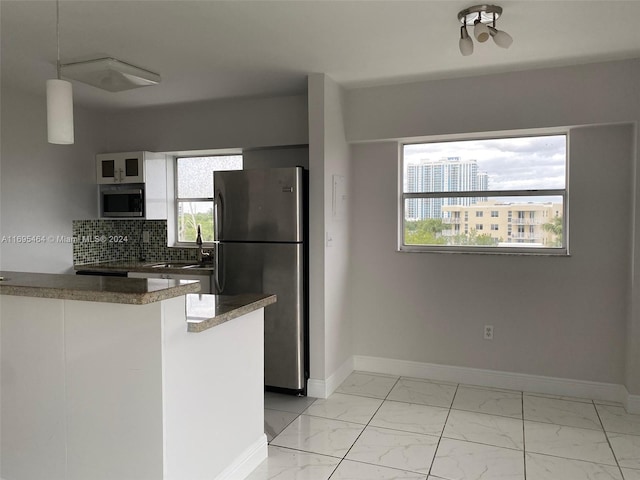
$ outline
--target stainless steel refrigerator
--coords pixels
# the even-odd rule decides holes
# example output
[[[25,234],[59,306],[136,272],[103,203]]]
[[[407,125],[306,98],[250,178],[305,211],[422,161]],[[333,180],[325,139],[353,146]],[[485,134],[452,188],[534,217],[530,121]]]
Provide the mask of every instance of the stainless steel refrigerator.
[[[244,293],[269,293],[277,295],[277,302],[265,308],[265,386],[270,389],[305,395],[308,372],[307,272],[306,225],[307,196],[305,189],[305,173],[302,167],[260,169],[214,172],[214,224],[216,245],[214,283],[216,293],[230,295]]]

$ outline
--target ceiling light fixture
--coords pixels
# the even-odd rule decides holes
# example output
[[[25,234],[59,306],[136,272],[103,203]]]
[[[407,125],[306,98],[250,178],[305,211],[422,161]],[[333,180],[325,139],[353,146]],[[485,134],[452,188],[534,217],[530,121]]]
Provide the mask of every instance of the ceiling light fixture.
[[[461,26],[461,37],[459,41],[459,47],[461,52],[463,56],[470,56],[473,52],[473,42],[470,37],[467,30],[466,26]]]
[[[64,77],[71,78],[111,92],[116,92],[153,85],[160,83],[161,79],[158,74],[117,59],[112,57],[101,58],[84,61],[65,64],[61,65],[61,72]]]
[[[463,10],[458,13],[458,20],[463,24],[461,28],[461,37],[459,43],[460,51],[464,57],[473,54],[473,43],[467,31],[467,26],[474,26],[473,34],[477,41],[481,43],[486,42],[491,37],[498,46],[504,48],[509,48],[513,41],[512,37],[507,33],[496,29],[496,21],[501,15],[503,10],[501,7],[493,5],[476,5]]]
[[[72,86],[70,82],[61,79],[60,49],[59,38],[59,0],[56,0],[56,29],[57,51],[57,61],[56,65],[57,73],[57,79],[46,80],[47,116],[47,132],[48,142],[54,144],[74,144],[74,138],[73,109],[72,90]]]

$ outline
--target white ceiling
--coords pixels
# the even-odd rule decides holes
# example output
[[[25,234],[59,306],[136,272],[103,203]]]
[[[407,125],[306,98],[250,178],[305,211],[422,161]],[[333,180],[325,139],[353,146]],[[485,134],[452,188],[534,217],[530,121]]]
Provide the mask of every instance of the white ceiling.
[[[73,81],[75,104],[99,107],[124,108],[248,96],[268,96],[303,93],[306,88],[306,74],[322,71],[347,88],[438,78],[446,78],[550,66],[640,57],[640,0],[566,1],[501,1],[504,12],[497,26],[513,35],[514,43],[507,51],[490,42],[475,45],[475,53],[463,58],[458,51],[459,25],[457,11],[475,4],[471,1],[335,0],[244,1],[184,0],[157,1],[149,0],[60,0],[61,59],[64,63],[109,55],[159,73],[163,80],[159,86],[112,93]],[[44,95],[45,79],[55,78],[55,0],[0,0],[2,83]]]

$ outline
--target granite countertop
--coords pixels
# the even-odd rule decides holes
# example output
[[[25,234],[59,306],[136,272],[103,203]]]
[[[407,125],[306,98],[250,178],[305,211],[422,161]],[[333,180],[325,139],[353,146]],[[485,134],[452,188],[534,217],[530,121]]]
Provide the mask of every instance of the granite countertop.
[[[79,271],[112,272],[127,272],[132,271],[150,273],[175,273],[189,275],[211,275],[214,269],[212,264],[201,266],[200,265],[188,268],[183,267],[187,265],[197,265],[196,261],[165,261],[159,260],[157,261],[112,261],[95,263],[78,265],[74,265],[74,270]],[[175,265],[175,267],[159,267],[154,265],[166,264]]]
[[[276,295],[260,294],[221,295],[207,294],[188,294],[186,298],[187,328],[187,332],[201,332],[243,315],[250,313],[258,309],[263,308],[276,302]]]
[[[0,271],[0,295],[10,295],[100,302],[142,305],[200,291],[200,282],[192,280],[156,279],[93,276]]]

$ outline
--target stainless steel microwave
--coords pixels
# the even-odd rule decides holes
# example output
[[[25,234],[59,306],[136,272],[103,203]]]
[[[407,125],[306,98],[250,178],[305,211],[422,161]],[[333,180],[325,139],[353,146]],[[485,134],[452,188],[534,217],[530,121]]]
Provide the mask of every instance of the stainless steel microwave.
[[[144,184],[123,184],[121,185],[100,185],[99,193],[100,199],[100,213],[101,217],[121,217],[144,218],[145,214],[144,197]]]

